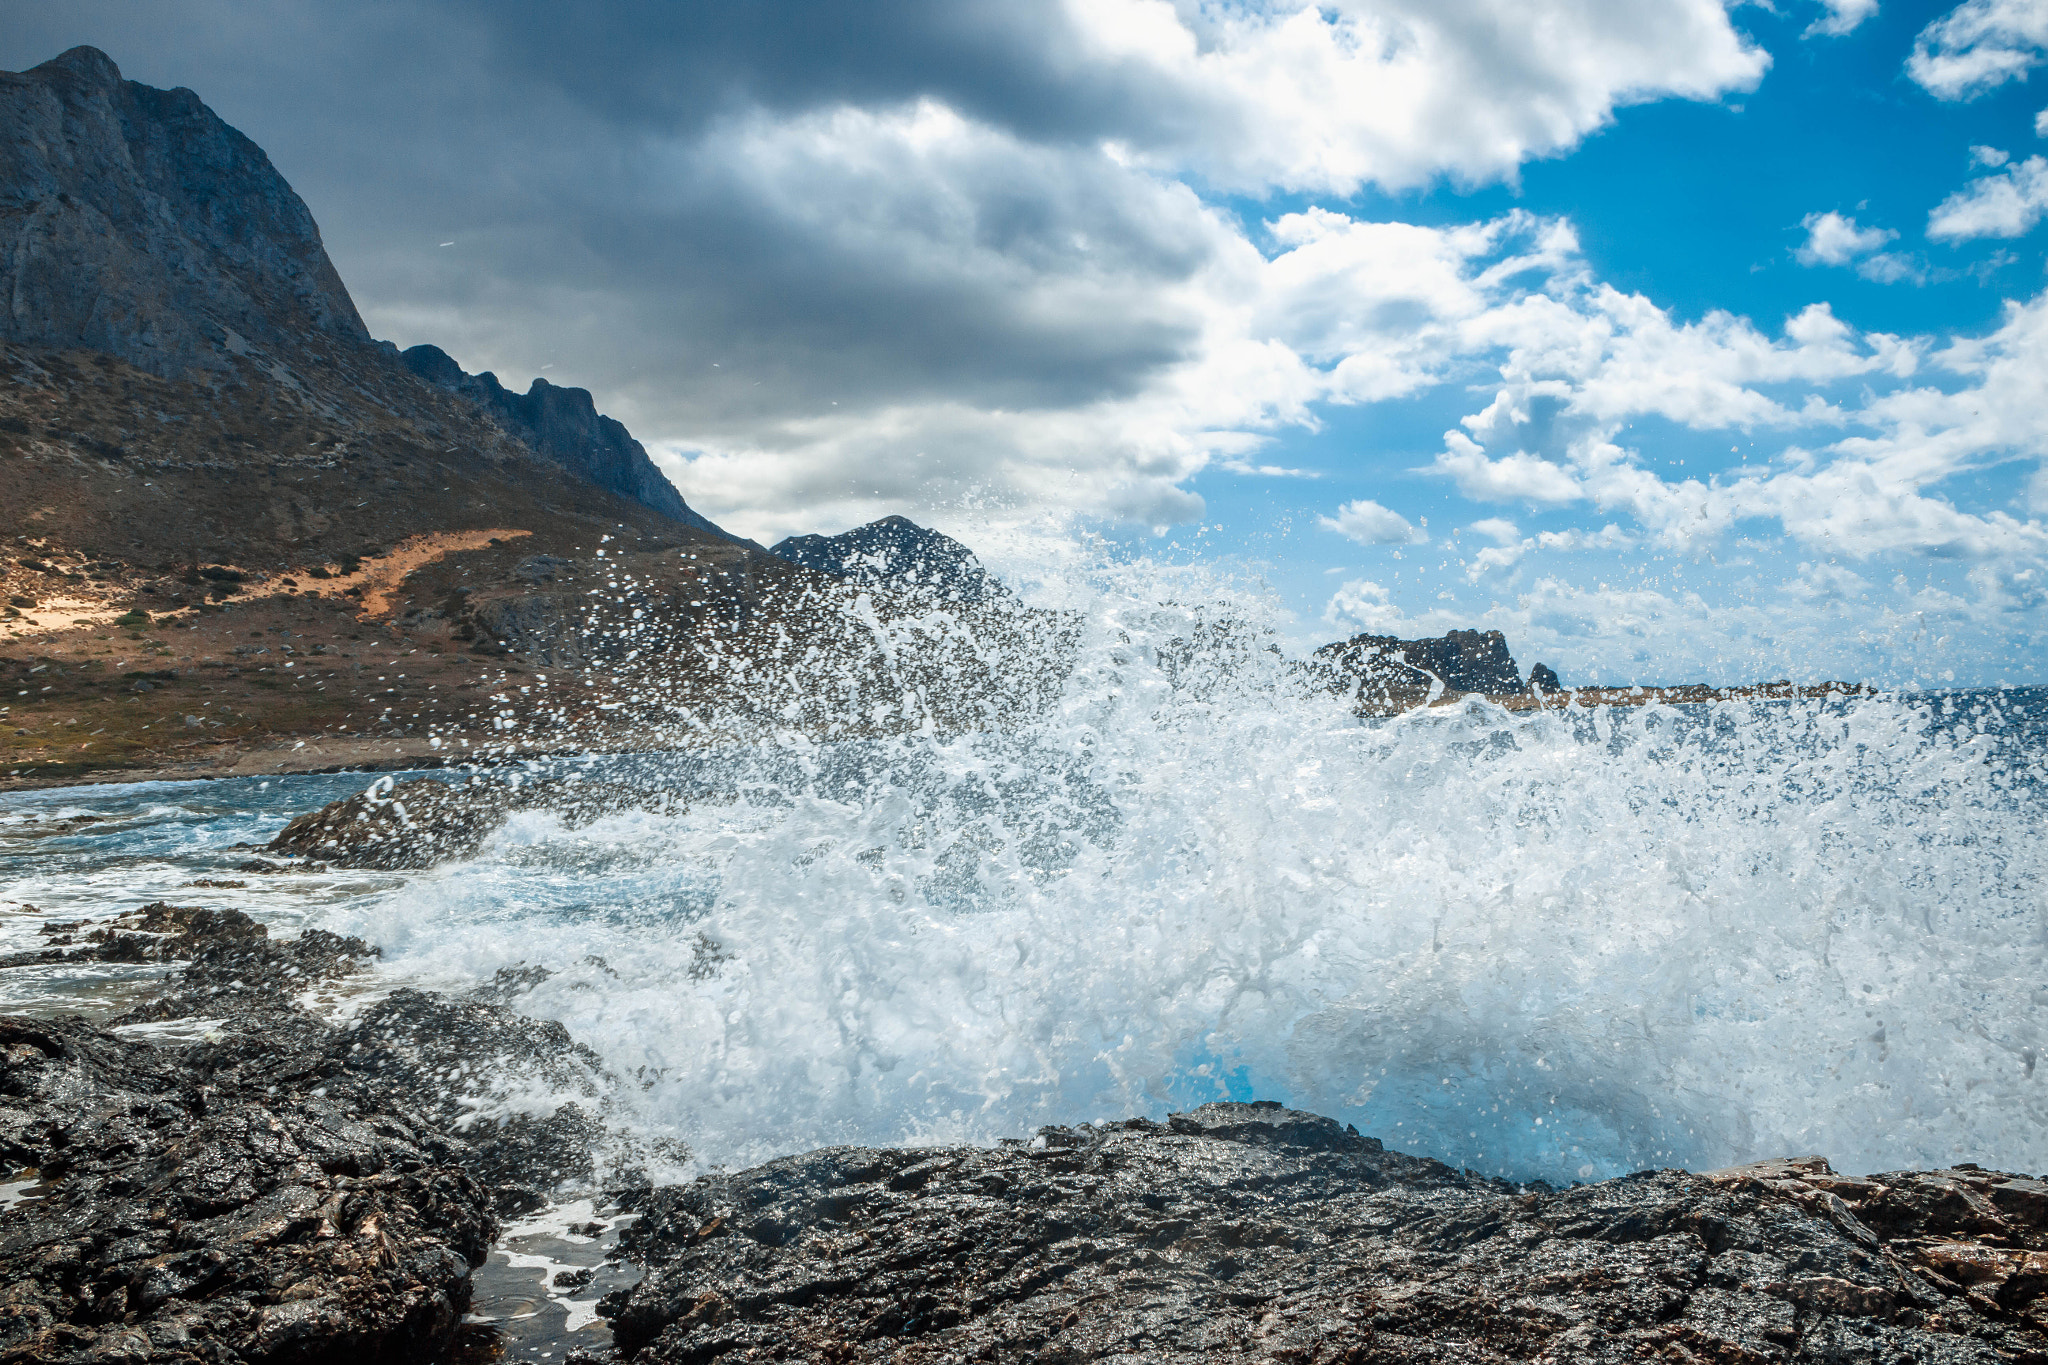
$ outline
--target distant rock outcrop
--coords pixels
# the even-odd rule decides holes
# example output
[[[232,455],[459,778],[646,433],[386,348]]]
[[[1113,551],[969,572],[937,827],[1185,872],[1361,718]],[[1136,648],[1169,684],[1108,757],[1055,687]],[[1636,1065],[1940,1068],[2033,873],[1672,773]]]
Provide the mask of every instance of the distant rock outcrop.
[[[812,534],[788,537],[769,548],[771,555],[866,586],[902,591],[923,591],[951,601],[976,602],[1004,595],[1008,591],[982,568],[971,549],[944,534],[921,527],[901,516],[892,515],[831,537]]]
[[[1428,692],[1434,682],[1447,692],[1510,695],[1524,692],[1524,682],[1501,631],[1453,630],[1443,637],[1408,640],[1365,633],[1318,649],[1314,657],[1340,669],[1343,673],[1401,692],[1418,690]]]
[[[598,413],[589,390],[556,386],[538,377],[524,396],[506,389],[491,371],[471,376],[439,347],[419,344],[401,353],[405,364],[419,377],[477,404],[543,456],[587,480],[693,527],[738,540],[688,506],[670,481],[655,467],[642,445],[616,420]]]
[[[248,345],[294,353],[308,335],[369,346],[369,335],[324,249],[310,210],[252,141],[223,122],[188,88],[166,91],[123,80],[114,63],[95,48],[77,47],[25,73],[0,73],[0,317],[0,342],[104,351],[161,378],[223,367]]]

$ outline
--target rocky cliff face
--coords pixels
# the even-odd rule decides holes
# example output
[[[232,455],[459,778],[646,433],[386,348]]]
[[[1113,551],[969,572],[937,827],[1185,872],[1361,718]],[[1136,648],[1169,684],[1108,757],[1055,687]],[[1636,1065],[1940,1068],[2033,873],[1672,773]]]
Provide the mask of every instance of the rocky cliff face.
[[[492,372],[471,376],[439,347],[421,344],[405,351],[402,358],[409,369],[423,379],[476,404],[539,453],[585,479],[683,523],[731,539],[737,539],[691,508],[622,424],[597,412],[589,390],[555,386],[538,377],[524,396],[506,389]]]
[[[81,46],[27,72],[0,75],[0,341],[104,351],[161,378],[228,365],[230,357],[252,344],[273,351],[297,351],[309,336],[367,345],[371,340],[324,248],[312,215],[257,145],[219,119],[190,89],[159,90],[124,80],[105,54]]]
[[[95,351],[164,381],[202,383],[209,408],[297,409],[289,418],[267,413],[252,425],[262,433],[316,414],[359,429],[405,424],[438,449],[497,453],[512,444],[589,483],[701,531],[726,534],[690,508],[621,424],[598,414],[589,392],[537,383],[527,395],[510,394],[491,375],[469,377],[436,347],[417,348],[402,364],[393,348],[372,341],[326,251],[311,213],[257,145],[221,120],[190,90],[163,91],[126,80],[103,53],[82,46],[25,73],[0,73],[0,342],[16,348]],[[300,461],[314,438],[339,443],[325,430],[272,455]],[[124,449],[131,443],[91,433],[101,444]],[[452,413],[443,393],[455,395],[466,412]]]
[[[832,537],[809,535],[787,537],[770,548],[770,553],[805,567],[846,579],[860,586],[931,594],[953,601],[981,601],[1003,595],[1007,590],[983,569],[972,551],[956,540],[893,515]]]

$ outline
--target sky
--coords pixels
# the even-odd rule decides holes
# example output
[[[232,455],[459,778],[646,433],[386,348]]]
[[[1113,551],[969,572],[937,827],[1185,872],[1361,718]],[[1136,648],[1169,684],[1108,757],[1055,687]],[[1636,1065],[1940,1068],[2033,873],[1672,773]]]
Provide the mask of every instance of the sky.
[[[1128,555],[1220,562],[1271,592],[1290,642],[1491,627],[1574,683],[1844,678],[1923,686],[2048,683],[2048,1],[1333,0],[1311,7],[1218,0],[891,0],[733,4],[500,0],[67,0],[0,0],[0,68],[23,69],[81,42],[104,48],[131,80],[190,88],[262,146],[307,201],[371,330],[402,345],[434,341],[470,369],[587,387],[643,440],[695,508],[761,541],[901,512],[977,543],[1000,569],[1021,527],[1087,533]]]

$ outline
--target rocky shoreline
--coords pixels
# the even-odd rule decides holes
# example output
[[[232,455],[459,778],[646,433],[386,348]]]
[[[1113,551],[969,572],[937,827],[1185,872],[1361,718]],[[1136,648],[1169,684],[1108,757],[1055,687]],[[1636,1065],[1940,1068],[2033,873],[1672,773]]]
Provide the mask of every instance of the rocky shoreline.
[[[516,1013],[517,972],[460,998],[400,988],[338,1025],[301,1007],[307,986],[361,974],[378,950],[316,929],[280,942],[239,911],[157,904],[107,922],[47,926],[45,947],[0,961],[0,968],[74,960],[183,963],[158,996],[101,1028],[76,1018],[0,1020],[0,1189],[0,1364],[126,1360],[229,1362],[451,1358],[478,1271],[507,1222],[571,1192],[597,1193],[634,1213],[606,1284],[641,1276],[593,1305],[614,1333],[548,1342],[547,1350],[662,1365],[713,1360],[1866,1361],[2048,1361],[2048,1182],[1973,1167],[1845,1178],[1813,1156],[1700,1175],[1658,1170],[1566,1190],[1510,1184],[1386,1150],[1373,1137],[1273,1104],[1215,1104],[1169,1118],[1047,1130],[991,1148],[829,1149],[655,1189],[606,1133],[604,1064],[560,1028]],[[479,1107],[475,1095],[516,1074],[561,1100],[552,1109]]]

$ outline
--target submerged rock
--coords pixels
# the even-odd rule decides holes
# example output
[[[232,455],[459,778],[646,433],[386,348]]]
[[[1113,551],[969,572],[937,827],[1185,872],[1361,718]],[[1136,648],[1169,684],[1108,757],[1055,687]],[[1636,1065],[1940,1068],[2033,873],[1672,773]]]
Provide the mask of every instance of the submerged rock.
[[[424,777],[400,783],[381,778],[364,791],[291,820],[263,851],[317,861],[320,865],[383,870],[417,870],[473,855],[515,810],[551,810],[574,827],[619,810],[664,807],[671,799],[663,792],[636,790],[621,784],[560,778],[506,779],[475,777],[455,783]],[[242,870],[276,872],[292,869],[251,860]]]
[[[338,866],[384,870],[420,869],[474,853],[510,811],[510,788],[503,784],[475,781],[456,784],[422,777],[399,784],[383,778],[364,791],[294,819],[264,848],[266,852],[316,859]]]
[[[1499,1361],[2004,1361],[2048,1359],[2048,1185],[1975,1169],[1842,1179],[1815,1158],[1701,1176],[1657,1170],[1564,1191],[1508,1185],[1393,1152],[1332,1122],[1269,1104],[1215,1104],[1169,1120],[1043,1131],[1031,1141],[992,1149],[832,1149],[649,1194],[625,1245],[648,1275],[605,1303],[621,1355],[638,1363],[765,1360],[1205,1361],[1243,1359],[1338,1362]]]

